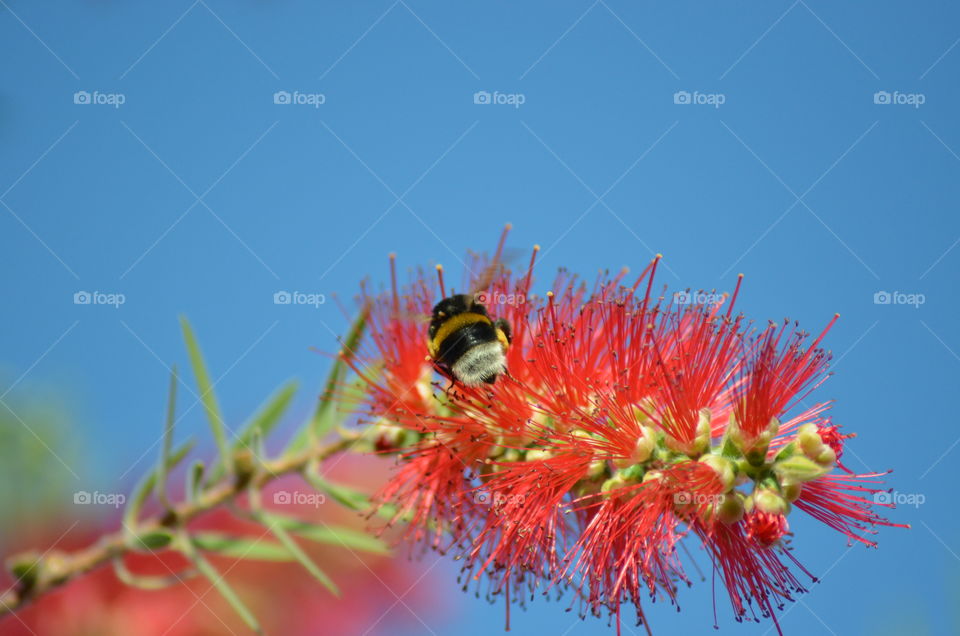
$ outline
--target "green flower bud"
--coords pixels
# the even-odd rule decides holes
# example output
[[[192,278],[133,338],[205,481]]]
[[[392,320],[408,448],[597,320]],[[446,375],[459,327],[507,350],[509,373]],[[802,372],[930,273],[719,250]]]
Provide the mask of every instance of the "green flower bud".
[[[797,500],[802,493],[802,484],[800,483],[785,484],[782,489],[784,498],[791,503]]]
[[[711,430],[712,414],[709,408],[704,408],[699,411],[694,439],[691,441],[683,441],[676,439],[669,435],[665,435],[665,443],[668,449],[691,458],[697,458],[709,449],[711,438]]]
[[[832,467],[836,461],[836,453],[831,447],[824,445],[819,455],[813,459],[821,465]]]
[[[541,461],[549,459],[554,456],[551,451],[542,449],[530,449],[526,451],[526,461]]]
[[[755,507],[762,512],[777,515],[784,515],[788,514],[790,508],[789,504],[779,493],[774,490],[765,488],[760,488],[754,491],[752,497]]]
[[[798,428],[797,435],[797,441],[804,454],[811,457],[817,455],[821,446],[823,445],[822,441],[817,431],[816,425],[811,423],[807,423]]]
[[[811,423],[802,425],[798,430],[797,435],[797,442],[804,455],[822,466],[832,468],[836,461],[836,453],[831,447],[823,443],[816,425]]]
[[[654,470],[652,471],[648,471],[642,476],[641,483],[654,480],[662,480],[663,476],[662,472],[658,470]]]
[[[592,462],[589,466],[586,475],[586,479],[597,479],[605,475],[607,470],[607,465],[605,461],[598,460]]]
[[[618,472],[604,482],[601,487],[601,492],[609,496],[610,491],[617,490],[624,487],[633,482],[626,479]]]
[[[657,436],[655,429],[648,426],[642,426],[640,435],[630,456],[613,460],[614,465],[618,468],[625,468],[632,465],[645,462],[649,460],[656,446]]]
[[[741,521],[745,513],[744,498],[740,493],[734,492],[725,494],[722,500],[716,504],[714,508],[717,519],[728,526]]]
[[[776,462],[773,467],[773,471],[778,477],[782,484],[800,483],[812,480],[822,476],[830,471],[830,467],[826,467],[804,455],[797,454],[793,456]]]
[[[726,492],[732,489],[735,483],[736,477],[736,466],[732,461],[718,455],[710,454],[705,454],[698,461],[710,466],[717,474]]]
[[[746,435],[739,425],[733,413],[730,414],[726,431],[727,437],[743,455],[752,466],[762,466],[765,462],[769,445],[780,429],[780,420],[773,416],[765,429],[752,439],[748,439]]]
[[[703,408],[699,410],[696,436],[693,449],[696,455],[702,454],[709,448],[712,434],[712,411],[708,408]]]

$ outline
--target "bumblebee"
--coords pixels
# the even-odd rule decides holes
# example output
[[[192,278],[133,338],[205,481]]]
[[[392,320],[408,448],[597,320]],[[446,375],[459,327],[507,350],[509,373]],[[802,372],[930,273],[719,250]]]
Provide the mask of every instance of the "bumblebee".
[[[442,299],[433,309],[428,331],[428,346],[430,354],[440,369],[453,379],[469,387],[477,387],[485,383],[493,384],[498,376],[506,372],[506,353],[511,340],[511,327],[505,319],[491,319],[486,308],[474,295],[459,294]]]

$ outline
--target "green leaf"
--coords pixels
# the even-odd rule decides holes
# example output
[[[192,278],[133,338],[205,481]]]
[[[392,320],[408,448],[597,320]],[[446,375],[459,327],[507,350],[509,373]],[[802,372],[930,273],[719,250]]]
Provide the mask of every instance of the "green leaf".
[[[272,514],[262,511],[255,511],[254,515],[257,520],[266,527],[301,565],[333,594],[339,597],[339,589],[329,576],[321,570],[284,528],[282,522],[277,520]]]
[[[157,469],[156,494],[159,501],[169,509],[170,503],[167,497],[166,489],[168,472],[167,465],[170,459],[174,429],[178,375],[176,365],[171,371],[166,418],[161,456]]]
[[[304,475],[315,488],[329,495],[336,501],[342,505],[352,510],[364,512],[369,511],[371,504],[368,496],[360,491],[346,486],[329,481],[313,471],[305,471]]]
[[[199,532],[192,536],[193,544],[200,549],[213,552],[221,555],[244,559],[271,561],[288,561],[295,560],[293,556],[283,545],[269,541],[252,539],[248,537],[238,537],[215,532]]]
[[[221,595],[234,609],[246,624],[257,634],[263,634],[263,631],[254,615],[247,607],[221,574],[196,549],[192,541],[185,531],[182,531],[179,543],[180,549],[193,563],[196,568],[204,577],[208,579]]]
[[[205,468],[204,463],[200,460],[196,460],[191,466],[187,473],[187,479],[185,485],[185,496],[188,501],[192,502],[196,500],[200,492],[201,483]]]
[[[136,533],[139,523],[140,511],[149,495],[155,488],[159,474],[159,466],[147,473],[136,486],[125,509],[122,521],[124,531],[128,545],[135,546],[139,544]],[[184,444],[170,455],[164,465],[167,471],[177,466],[193,447],[194,443],[192,441]]]
[[[346,507],[359,512],[370,512],[374,505],[368,495],[351,487],[332,482],[321,476],[313,469],[307,469],[302,472],[309,483],[315,488],[329,495],[336,501]],[[378,503],[373,511],[377,516],[388,520],[393,520],[399,511],[395,505],[386,503]],[[409,521],[412,513],[408,512],[398,518],[402,521]],[[433,522],[430,522],[429,526],[433,528]]]
[[[356,550],[378,554],[389,554],[389,548],[383,541],[378,538],[354,529],[340,526],[332,526],[322,523],[316,524],[301,520],[272,514],[271,517],[286,529],[308,540]]]
[[[261,463],[267,460],[263,448],[262,441],[277,424],[288,407],[298,388],[297,380],[291,380],[280,387],[263,403],[243,427],[237,435],[233,445],[232,458],[235,463],[238,455],[246,451],[251,452]],[[206,483],[210,484],[219,480],[225,472],[223,464],[218,464],[209,470],[206,477]]]
[[[337,387],[345,376],[348,370],[347,360],[354,358],[366,327],[368,316],[368,308],[365,307],[351,326],[341,349],[341,355],[337,357],[312,419],[312,425],[317,439],[321,439],[336,423],[334,398]]]
[[[279,421],[291,402],[299,387],[297,380],[290,380],[275,391],[260,407],[241,431],[234,445],[234,449],[248,446],[255,431],[259,431],[262,438],[266,438]]]
[[[220,460],[225,470],[229,470],[230,450],[224,428],[224,420],[214,392],[213,387],[206,364],[192,328],[186,317],[181,316],[180,321],[184,339],[186,344],[202,402],[209,422],[212,433],[220,453]]]
[[[337,409],[334,398],[337,389],[347,374],[349,367],[346,360],[355,357],[357,348],[361,340],[367,324],[369,310],[365,306],[351,326],[346,338],[342,343],[341,355],[337,356],[320,397],[316,408],[308,424],[295,438],[288,448],[287,451],[301,450],[309,445],[313,440],[321,440],[337,423],[336,413]]]

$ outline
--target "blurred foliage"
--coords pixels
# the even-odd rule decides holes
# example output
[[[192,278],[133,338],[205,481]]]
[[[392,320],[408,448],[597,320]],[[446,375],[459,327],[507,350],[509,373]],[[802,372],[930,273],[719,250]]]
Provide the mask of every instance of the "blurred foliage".
[[[346,359],[356,347],[367,319],[363,311],[342,343],[344,351],[335,363],[313,414],[286,440],[279,455],[267,454],[265,440],[285,415],[298,386],[291,381],[275,390],[238,430],[230,436],[197,339],[187,320],[180,321],[191,366],[217,452],[215,458],[192,458],[193,443],[173,444],[179,379],[175,367],[171,374],[163,443],[157,462],[132,490],[123,509],[113,509],[110,522],[122,529],[105,536],[96,529],[105,519],[75,522],[76,508],[69,505],[76,489],[75,462],[82,454],[63,410],[53,399],[21,399],[7,411],[0,404],[0,463],[6,479],[0,479],[0,504],[13,514],[6,525],[12,545],[57,546],[46,552],[28,551],[7,560],[16,618],[6,617],[0,633],[62,636],[179,635],[257,632],[292,634],[355,633],[372,630],[385,616],[381,609],[397,599],[392,589],[414,590],[421,567],[392,557],[385,541],[366,533],[364,512],[371,510],[367,491],[377,484],[384,468],[377,459],[373,470],[356,456],[341,456],[328,467],[323,460],[348,449],[369,452],[373,446],[360,435],[345,435],[336,401],[349,395]],[[427,585],[403,601],[423,611],[437,596]],[[85,562],[104,565],[88,572],[70,559],[81,553]],[[391,624],[418,622],[412,609],[409,617],[392,616]]]
[[[60,397],[51,392],[34,389],[16,389],[0,400],[0,464],[3,474],[0,484],[0,505],[5,517],[16,520],[21,532],[26,528],[42,524],[72,500],[72,494],[76,489],[76,477],[70,471],[80,471],[84,456],[83,440],[77,436],[71,424],[67,408]],[[0,546],[7,546],[9,526],[0,529]],[[10,386],[13,382],[5,375],[0,386]]]

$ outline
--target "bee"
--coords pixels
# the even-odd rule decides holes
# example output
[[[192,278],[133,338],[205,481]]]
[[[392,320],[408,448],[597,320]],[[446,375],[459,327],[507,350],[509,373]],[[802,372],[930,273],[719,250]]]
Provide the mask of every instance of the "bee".
[[[493,384],[500,375],[506,373],[506,353],[511,341],[511,327],[506,319],[492,319],[483,303],[479,301],[476,295],[457,294],[442,299],[434,306],[428,330],[428,343],[429,353],[439,367],[449,376],[467,387],[476,387],[485,384]]]

